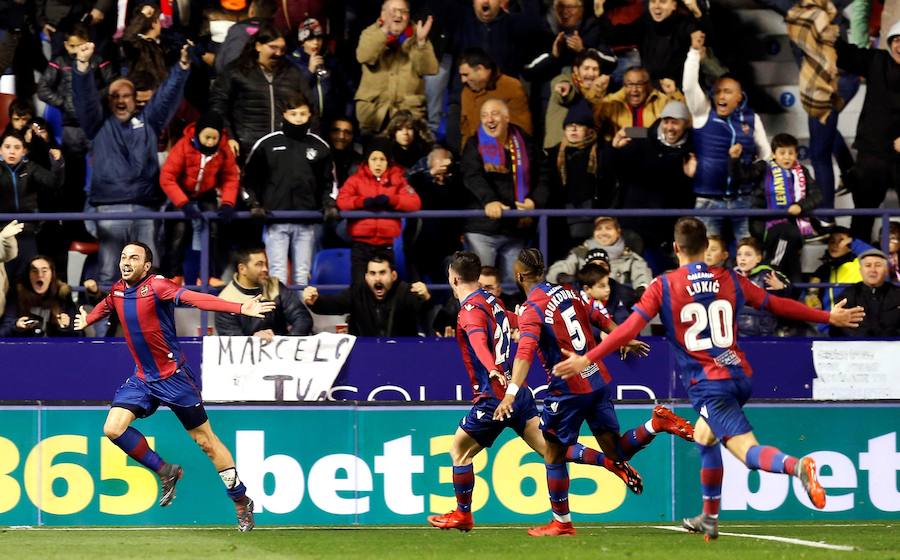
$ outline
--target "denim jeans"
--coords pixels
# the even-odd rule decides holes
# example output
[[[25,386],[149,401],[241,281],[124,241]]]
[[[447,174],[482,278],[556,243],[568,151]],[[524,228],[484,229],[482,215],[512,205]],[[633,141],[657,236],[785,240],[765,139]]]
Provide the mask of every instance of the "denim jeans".
[[[838,130],[838,118],[841,111],[833,110],[824,124],[815,118],[808,117],[809,137],[809,150],[811,162],[816,181],[822,193],[822,208],[834,208],[835,179],[832,158],[834,156],[842,173],[846,171],[853,166],[853,159],[849,149],[842,135]],[[838,93],[845,102],[849,103],[859,89],[860,81],[857,76],[842,73],[838,77]]]
[[[304,286],[308,284],[312,261],[319,236],[319,226],[311,224],[276,223],[268,225],[264,232],[264,239],[269,265],[269,272],[271,276],[280,280],[285,284],[292,284],[288,279],[287,264],[289,256],[292,263],[293,273],[293,284]]]
[[[116,281],[121,275],[118,268],[121,252],[127,242],[138,241],[145,243],[156,254],[155,234],[156,230],[154,219],[126,220],[108,220],[98,219],[96,222],[99,245],[98,264],[98,282],[102,285],[109,285]],[[97,205],[96,210],[97,214],[120,212],[156,212],[158,208],[132,204]]]
[[[439,61],[439,68],[437,73],[433,75],[424,76],[428,126],[436,134],[440,128],[441,122],[446,116],[444,113],[444,102],[450,80],[450,76],[452,63],[452,57],[448,54],[442,57]]]
[[[515,276],[513,266],[525,244],[524,239],[503,235],[490,235],[478,233],[466,233],[464,237],[465,243],[469,250],[477,254],[483,266],[496,266],[504,276],[501,281],[504,285],[514,283]],[[498,256],[503,263],[497,262]]]
[[[731,232],[736,242],[743,238],[749,236],[749,220],[745,217],[721,217],[705,216],[703,217],[698,217],[706,227],[708,235],[722,235],[723,226],[726,222],[730,223]],[[750,195],[728,200],[724,200],[705,198],[701,196],[697,196],[695,207],[697,209],[748,209],[752,207]]]

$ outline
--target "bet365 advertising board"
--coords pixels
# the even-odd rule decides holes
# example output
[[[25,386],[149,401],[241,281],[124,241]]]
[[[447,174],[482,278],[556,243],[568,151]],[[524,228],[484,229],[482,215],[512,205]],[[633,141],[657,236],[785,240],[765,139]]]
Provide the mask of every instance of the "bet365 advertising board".
[[[467,408],[461,407],[223,407],[209,408],[214,430],[235,455],[239,474],[256,503],[258,525],[424,524],[426,515],[447,512],[455,507],[449,451],[452,437]],[[172,506],[160,509],[156,475],[134,462],[103,436],[104,407],[0,407],[0,525],[201,525],[234,523],[234,510],[213,467],[168,410],[135,423],[165,460],[183,465],[185,473]],[[797,482],[782,475],[751,473],[726,453],[722,515],[732,519],[897,519],[900,509],[897,474],[900,464],[896,432],[900,422],[900,405],[858,405],[754,406],[746,409],[760,439],[795,455],[812,454],[818,461],[829,497],[826,512],[814,511]],[[661,522],[696,513],[700,507],[698,455],[693,445],[663,434],[631,461],[644,477],[645,490],[641,496],[631,495],[617,478],[596,466],[570,465],[573,519],[594,522],[638,521]],[[475,460],[476,484],[472,502],[477,523],[538,523],[550,518],[542,460],[509,430]],[[644,422],[651,412],[649,406],[621,406],[619,416],[623,431]],[[692,420],[697,416],[688,408],[678,410]],[[581,443],[593,444],[585,427]]]

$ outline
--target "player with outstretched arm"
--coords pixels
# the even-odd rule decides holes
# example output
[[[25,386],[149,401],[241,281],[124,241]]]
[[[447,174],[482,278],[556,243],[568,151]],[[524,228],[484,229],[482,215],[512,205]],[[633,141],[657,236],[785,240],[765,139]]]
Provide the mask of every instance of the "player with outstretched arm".
[[[243,314],[252,317],[260,317],[274,309],[274,302],[261,302],[256,298],[243,304],[228,302],[212,295],[189,291],[160,276],[150,275],[153,256],[150,247],[140,242],[129,242],[122,250],[119,265],[122,278],[113,285],[108,296],[97,305],[88,316],[82,306],[75,320],[75,329],[80,330],[114,312],[118,315],[130,351],[135,361],[135,372],[117,390],[104,426],[104,433],[113,443],[138,462],[157,473],[161,482],[160,506],[168,506],[175,497],[175,487],[184,472],[180,465],[167,463],[149,446],[143,434],[130,425],[135,419],[149,417],[162,402],[171,409],[194,440],[209,457],[217,470],[236,508],[239,530],[244,533],[254,527],[253,504],[237,474],[233,456],[213,432],[201,399],[199,379],[188,365],[177,340],[173,310],[177,304],[188,304],[202,310]]]
[[[529,248],[521,251],[514,265],[515,279],[529,297],[519,310],[520,340],[513,366],[510,387],[521,384],[526,377],[537,349],[548,375],[549,385],[542,412],[541,427],[546,444],[545,463],[553,519],[546,525],[528,530],[530,536],[553,536],[574,535],[576,531],[572,524],[568,504],[569,478],[566,461],[607,466],[627,472],[626,484],[635,494],[642,491],[642,479],[627,463],[633,455],[645,448],[659,432],[667,432],[693,442],[693,429],[688,422],[663,406],[657,406],[648,421],[622,435],[613,404],[609,375],[604,368],[590,364],[569,380],[550,375],[553,368],[563,357],[561,350],[581,354],[593,349],[596,343],[591,330],[590,309],[577,290],[545,282],[544,257],[538,249]],[[508,391],[495,411],[494,419],[505,419],[516,412],[515,391]],[[578,443],[580,429],[585,420],[604,453],[593,451]],[[639,353],[646,350],[644,343],[632,340],[633,334],[628,343]]]
[[[676,368],[693,406],[700,416],[696,423],[694,436],[700,452],[703,513],[683,520],[683,526],[691,532],[703,533],[706,540],[717,538],[723,470],[719,441],[748,468],[799,477],[814,507],[825,508],[826,494],[817,478],[815,461],[809,457],[798,459],[770,446],[759,444],[742,409],[751,395],[752,368],[737,343],[736,312],[745,304],[794,320],[828,323],[841,327],[856,327],[864,315],[863,307],[845,308],[846,300],[834,305],[831,312],[812,309],[796,301],[771,295],[732,270],[708,266],[703,262],[708,240],[705,227],[697,218],[687,217],[677,220],[673,244],[681,267],[654,279],[627,320],[597,347],[583,355],[567,354],[568,358],[554,368],[554,375],[564,379],[576,378],[584,368],[594,365],[603,369],[601,359],[630,340],[658,313],[676,354]]]

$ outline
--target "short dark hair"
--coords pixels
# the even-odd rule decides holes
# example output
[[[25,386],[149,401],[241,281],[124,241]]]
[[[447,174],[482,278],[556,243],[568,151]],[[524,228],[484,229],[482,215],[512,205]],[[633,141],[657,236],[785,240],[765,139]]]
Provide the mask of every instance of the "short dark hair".
[[[786,133],[779,133],[773,137],[770,143],[772,151],[776,150],[778,148],[792,147],[796,149],[799,145],[798,139],[791,135]]]
[[[525,270],[524,274],[538,278],[542,277],[544,275],[545,267],[543,255],[539,249],[535,248],[525,248],[518,254],[517,262],[523,266]]]
[[[480,259],[476,253],[468,251],[456,251],[451,260],[450,269],[460,276],[461,280],[468,283],[473,282],[477,282],[481,272],[482,268]]]
[[[29,99],[19,98],[13,99],[8,108],[8,116],[11,120],[13,116],[21,116],[28,115],[35,116],[36,112],[35,107]]]
[[[153,253],[151,248],[146,244],[140,241],[128,241],[123,247],[131,245],[140,247],[144,250],[145,254],[145,261],[148,262],[153,263]]]
[[[492,74],[496,74],[498,70],[497,64],[484,49],[477,47],[471,47],[464,50],[458,61],[458,66],[466,64],[473,68],[477,66],[482,66],[490,70]]]
[[[252,254],[266,253],[266,248],[262,245],[247,245],[236,249],[233,253],[233,262],[236,272],[238,266],[242,264],[246,266],[248,265]]]
[[[2,133],[0,136],[0,145],[9,137],[13,137],[15,139],[20,141],[23,145],[27,147],[24,135],[22,131],[12,128],[12,126],[8,126]]]
[[[696,217],[681,217],[676,223],[674,229],[674,239],[683,253],[690,255],[696,255],[705,251],[708,245],[708,241],[705,224]]]
[[[296,92],[292,92],[281,99],[280,108],[281,112],[283,112],[304,106],[308,107],[311,113],[315,113],[315,108],[303,93],[298,91]]]
[[[736,249],[746,246],[752,248],[757,254],[762,255],[763,253],[763,248],[760,242],[755,237],[749,236],[741,239],[737,242]]]
[[[90,40],[90,33],[88,27],[84,23],[76,22],[69,25],[65,26],[63,31],[64,39],[67,40],[71,37],[77,37],[86,40]]]
[[[377,251],[368,258],[366,266],[366,270],[368,270],[368,263],[372,262],[379,263],[387,263],[390,270],[395,270],[394,265],[393,256],[389,253],[385,251]]]
[[[591,287],[604,278],[609,277],[609,270],[601,265],[591,262],[584,265],[578,272],[576,277],[580,286],[585,287],[583,286]]]
[[[481,267],[479,274],[479,276],[490,276],[500,279],[502,275],[499,269],[493,266],[488,266],[486,265]]]

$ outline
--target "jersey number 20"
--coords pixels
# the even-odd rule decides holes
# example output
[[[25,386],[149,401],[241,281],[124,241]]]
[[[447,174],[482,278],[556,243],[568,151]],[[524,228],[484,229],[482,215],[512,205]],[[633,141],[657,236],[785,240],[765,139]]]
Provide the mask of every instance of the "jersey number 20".
[[[688,351],[701,351],[710,349],[714,346],[718,348],[730,348],[734,342],[733,325],[733,308],[727,300],[714,300],[708,307],[696,302],[690,303],[684,306],[681,311],[680,316],[682,323],[694,323],[686,330],[684,344]],[[710,338],[699,337],[708,326],[710,327]]]
[[[503,311],[495,312],[495,318],[497,321],[497,327],[494,331],[495,351],[495,365],[505,364],[509,358],[510,350],[510,328],[509,321],[506,315]]]

